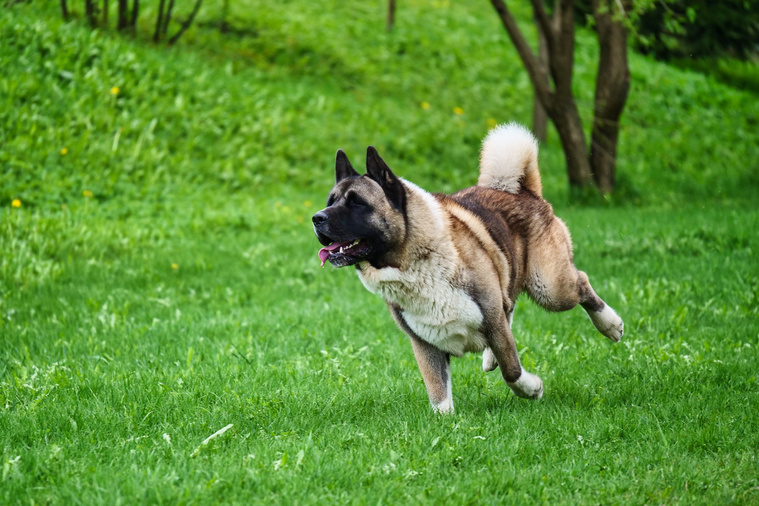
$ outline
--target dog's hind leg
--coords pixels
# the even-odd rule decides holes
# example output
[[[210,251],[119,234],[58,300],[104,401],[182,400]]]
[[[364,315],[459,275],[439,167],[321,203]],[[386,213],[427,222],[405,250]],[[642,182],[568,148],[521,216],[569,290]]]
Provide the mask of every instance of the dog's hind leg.
[[[599,332],[614,342],[618,342],[621,338],[624,332],[624,324],[622,320],[613,309],[604,302],[594,291],[589,282],[587,275],[583,271],[578,271],[578,282],[580,294],[580,303]]]
[[[541,399],[543,392],[543,383],[539,377],[528,372],[522,368],[510,325],[503,313],[489,325],[488,336],[489,348],[496,359],[504,379],[516,396],[524,398]]]
[[[623,334],[624,328],[623,322],[613,309],[606,304],[594,291],[585,273],[576,269],[573,263],[571,240],[565,225],[556,218],[545,235],[530,245],[531,250],[526,281],[526,289],[531,298],[548,311],[565,311],[573,308],[579,304],[584,308],[599,332],[614,342],[618,342]]]
[[[533,287],[528,288],[528,292],[535,301],[544,308],[550,311],[565,311],[573,308],[578,304],[582,306],[599,332],[614,342],[618,342],[624,333],[624,323],[614,310],[603,301],[595,292],[589,282],[587,275],[569,263],[564,272],[552,278],[546,275],[546,271],[536,271],[532,277],[534,283]]]

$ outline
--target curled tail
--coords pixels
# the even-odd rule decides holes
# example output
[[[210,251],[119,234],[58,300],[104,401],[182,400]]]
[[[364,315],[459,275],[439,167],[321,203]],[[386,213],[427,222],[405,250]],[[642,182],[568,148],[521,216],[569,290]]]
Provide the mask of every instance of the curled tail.
[[[522,186],[538,196],[542,196],[542,187],[538,167],[538,142],[528,129],[516,123],[510,123],[506,125],[500,125],[490,131],[483,141],[480,159],[480,174],[477,185],[517,194]]]

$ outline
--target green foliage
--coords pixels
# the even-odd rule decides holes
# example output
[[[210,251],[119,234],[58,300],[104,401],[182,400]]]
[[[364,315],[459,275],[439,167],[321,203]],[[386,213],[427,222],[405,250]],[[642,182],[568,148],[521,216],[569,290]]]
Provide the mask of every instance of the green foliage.
[[[721,56],[743,57],[755,54],[759,48],[759,2],[752,0],[725,0],[718,2],[711,2],[707,0],[669,0],[661,2],[653,2],[650,8],[645,11],[636,22],[636,41],[639,48],[661,59],[682,58],[697,58]]]
[[[757,360],[759,309],[757,180],[759,101],[750,88],[735,89],[702,75],[632,56],[633,83],[620,143],[620,193],[599,207],[568,207],[563,156],[554,131],[540,153],[545,193],[573,232],[578,266],[588,272],[596,289],[627,321],[624,341],[615,346],[598,335],[581,311],[550,316],[523,298],[517,306],[515,331],[524,365],[544,378],[545,399],[532,404],[511,396],[497,373],[483,374],[476,355],[453,361],[455,416],[433,416],[406,338],[395,328],[381,301],[364,290],[351,270],[319,269],[310,221],[331,186],[334,151],[342,146],[360,168],[366,144],[375,144],[397,173],[434,191],[449,191],[475,182],[479,141],[492,121],[529,120],[531,87],[490,8],[457,2],[403,2],[392,35],[384,31],[384,3],[292,0],[276,4],[232,3],[228,19],[234,27],[253,27],[255,34],[222,35],[208,23],[219,18],[212,6],[186,35],[181,50],[154,47],[62,21],[56,7],[37,3],[0,9],[0,293],[0,503],[465,503],[754,503],[759,501]],[[585,116],[592,111],[593,36],[579,31],[576,84]],[[230,423],[234,426],[205,446],[201,442]]]
[[[704,0],[633,0],[625,14],[634,45],[639,51],[662,60],[728,57],[744,59],[756,56],[759,49],[759,3],[755,0],[730,0],[715,2]],[[577,0],[575,4],[576,17],[581,24],[593,25],[593,2],[589,0]],[[610,0],[609,6],[622,5]]]

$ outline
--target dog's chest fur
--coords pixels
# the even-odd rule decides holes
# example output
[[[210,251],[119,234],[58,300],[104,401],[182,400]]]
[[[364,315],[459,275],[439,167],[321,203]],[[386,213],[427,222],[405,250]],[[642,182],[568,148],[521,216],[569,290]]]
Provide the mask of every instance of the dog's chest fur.
[[[485,339],[480,330],[483,320],[483,316],[478,306],[467,292],[457,286],[447,265],[434,262],[421,262],[411,268],[403,271],[392,267],[375,269],[367,264],[359,271],[359,277],[366,288],[371,292],[380,295],[390,303],[400,308],[400,313],[406,324],[418,337],[455,356],[460,356],[467,352],[482,351],[486,345]]]
[[[463,280],[464,272],[461,262],[450,238],[450,216],[433,196],[411,183],[404,181],[409,197],[409,212],[415,215],[409,222],[418,225],[409,232],[420,251],[409,253],[403,269],[392,267],[374,268],[367,262],[361,262],[358,274],[366,289],[383,297],[389,303],[399,308],[405,324],[421,339],[455,356],[460,356],[467,352],[482,351],[486,345],[486,341],[480,330],[483,322],[483,315],[479,306],[464,288],[468,284]]]

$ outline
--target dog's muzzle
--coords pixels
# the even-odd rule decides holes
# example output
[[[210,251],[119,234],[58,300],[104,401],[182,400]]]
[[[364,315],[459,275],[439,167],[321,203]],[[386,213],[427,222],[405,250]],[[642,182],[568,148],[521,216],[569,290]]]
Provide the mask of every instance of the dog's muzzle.
[[[325,246],[329,245],[332,241],[332,239],[326,235],[325,230],[327,226],[328,217],[327,213],[323,211],[318,211],[312,218],[312,220],[314,231],[320,243]]]

